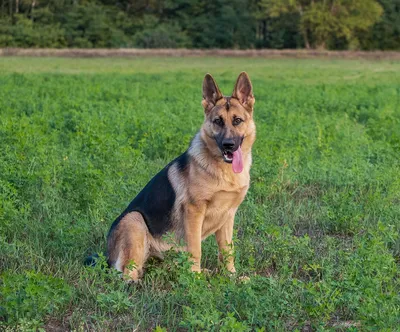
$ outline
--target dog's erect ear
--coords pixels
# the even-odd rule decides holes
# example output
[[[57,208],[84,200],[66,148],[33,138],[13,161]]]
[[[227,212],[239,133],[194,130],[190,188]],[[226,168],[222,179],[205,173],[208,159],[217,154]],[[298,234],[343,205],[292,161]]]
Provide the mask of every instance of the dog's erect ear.
[[[247,108],[251,110],[252,110],[255,100],[253,93],[252,85],[249,77],[247,73],[246,72],[242,72],[239,76],[236,82],[235,87],[232,94],[232,97],[238,99],[241,104]]]
[[[216,102],[223,97],[215,81],[211,75],[207,73],[203,81],[203,97],[202,104],[206,112],[212,109],[213,106],[215,106]]]

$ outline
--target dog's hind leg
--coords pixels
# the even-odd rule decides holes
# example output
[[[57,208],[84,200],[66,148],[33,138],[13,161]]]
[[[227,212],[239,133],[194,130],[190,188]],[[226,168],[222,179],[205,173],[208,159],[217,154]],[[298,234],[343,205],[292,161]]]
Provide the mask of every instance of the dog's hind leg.
[[[143,267],[149,255],[149,237],[150,235],[146,224],[142,216],[139,212],[131,212],[124,216],[109,236],[108,243],[109,263],[124,274],[124,277],[135,282],[143,275]]]

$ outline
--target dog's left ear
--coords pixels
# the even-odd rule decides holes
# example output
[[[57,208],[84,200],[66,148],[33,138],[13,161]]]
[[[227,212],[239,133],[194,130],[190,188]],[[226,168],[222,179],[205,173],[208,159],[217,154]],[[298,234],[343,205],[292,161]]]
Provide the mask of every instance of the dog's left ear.
[[[232,97],[238,99],[241,104],[246,108],[252,111],[255,100],[253,93],[252,84],[248,75],[246,72],[242,72],[239,76],[236,82],[235,87],[232,94]]]

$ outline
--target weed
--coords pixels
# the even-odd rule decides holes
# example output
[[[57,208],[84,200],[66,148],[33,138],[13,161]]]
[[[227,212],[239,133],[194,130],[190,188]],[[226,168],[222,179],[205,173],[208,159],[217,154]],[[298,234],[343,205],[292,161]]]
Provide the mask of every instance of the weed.
[[[396,330],[399,324],[400,190],[400,105],[399,100],[400,64],[388,61],[234,59],[230,58],[146,58],[122,59],[0,58],[0,329],[21,330],[52,329],[56,326],[66,330],[207,330],[216,331],[325,330]],[[234,241],[237,275],[233,276],[220,269],[215,239],[211,237],[203,242],[202,264],[211,273],[195,274],[189,272],[190,262],[186,253],[167,252],[163,261],[150,260],[141,284],[127,285],[118,271],[108,269],[104,256],[100,255],[95,267],[84,267],[82,263],[87,254],[104,252],[106,235],[113,220],[157,171],[187,148],[203,119],[200,103],[202,78],[207,71],[216,76],[226,93],[242,69],[251,75],[257,100],[255,111],[257,138],[254,148],[250,190],[236,217]]]

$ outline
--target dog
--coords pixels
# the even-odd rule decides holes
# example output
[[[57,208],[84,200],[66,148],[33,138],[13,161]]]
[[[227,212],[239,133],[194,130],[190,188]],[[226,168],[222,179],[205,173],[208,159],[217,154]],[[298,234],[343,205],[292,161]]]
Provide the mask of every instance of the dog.
[[[252,84],[247,73],[242,72],[238,77],[231,97],[223,96],[211,74],[206,75],[203,82],[203,105],[205,117],[203,125],[191,142],[187,151],[171,162],[150,180],[118,218],[113,223],[107,237],[107,257],[109,266],[121,271],[127,280],[137,282],[142,276],[145,263],[150,256],[162,257],[163,252],[174,246],[164,238],[167,233],[172,234],[174,239],[185,244],[177,250],[187,250],[190,254],[192,264],[191,269],[195,272],[201,272],[201,242],[210,235],[215,234],[219,249],[219,259],[224,261],[227,270],[232,273],[236,272],[234,264],[232,239],[235,215],[248,190],[250,182],[250,169],[252,161],[251,150],[257,134],[253,117],[254,98]]]

